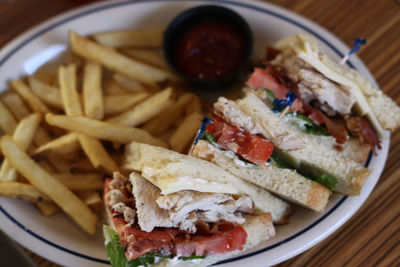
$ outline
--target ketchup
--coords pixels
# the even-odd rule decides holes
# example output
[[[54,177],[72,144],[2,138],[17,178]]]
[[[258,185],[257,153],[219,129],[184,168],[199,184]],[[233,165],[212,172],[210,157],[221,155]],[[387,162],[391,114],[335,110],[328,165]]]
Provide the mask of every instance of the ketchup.
[[[203,21],[195,25],[185,32],[177,44],[175,52],[175,60],[179,69],[189,77],[207,80],[215,80],[227,75],[236,69],[243,59],[245,55],[245,41],[243,35],[236,29],[228,24],[216,21]]]

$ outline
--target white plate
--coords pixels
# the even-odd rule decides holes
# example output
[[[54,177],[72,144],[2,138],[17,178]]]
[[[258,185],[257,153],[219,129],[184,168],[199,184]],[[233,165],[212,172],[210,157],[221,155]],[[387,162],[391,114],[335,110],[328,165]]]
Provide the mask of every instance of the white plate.
[[[13,41],[0,51],[0,88],[4,89],[8,87],[7,82],[11,79],[17,79],[22,76],[31,74],[39,67],[65,50],[67,43],[67,30],[72,29],[83,35],[96,32],[121,29],[165,27],[180,12],[195,5],[212,4],[227,6],[242,15],[249,22],[255,37],[254,57],[260,53],[266,44],[271,44],[283,37],[301,32],[309,33],[319,40],[326,52],[339,59],[348,51],[347,47],[333,35],[314,23],[294,13],[270,4],[254,2],[240,2],[227,0],[211,1],[174,1],[153,0],[149,1],[130,1],[104,2],[80,8],[56,17],[34,28]],[[42,216],[31,204],[22,201],[0,198],[0,227],[5,233],[30,250],[50,260],[63,265],[74,266],[104,266],[109,264],[104,248],[100,225],[96,234],[92,236],[86,234],[63,213],[47,218]],[[324,213],[317,213],[299,208],[291,218],[289,224],[277,227],[277,236],[240,256],[226,261],[220,266],[244,266],[248,264],[255,266],[273,265],[288,259],[302,252],[326,238],[342,225],[359,209],[370,193],[378,180],[387,157],[389,143],[389,139],[383,141],[378,157],[371,157],[366,165],[373,170],[359,196],[349,197],[334,195]],[[351,56],[351,65],[375,83],[373,78],[365,66],[356,56]]]

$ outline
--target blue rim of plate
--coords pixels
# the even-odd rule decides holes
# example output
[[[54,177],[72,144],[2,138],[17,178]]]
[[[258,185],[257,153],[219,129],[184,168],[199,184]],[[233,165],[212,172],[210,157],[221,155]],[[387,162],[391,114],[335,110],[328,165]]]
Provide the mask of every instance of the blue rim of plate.
[[[3,57],[0,61],[0,69],[6,61],[20,49],[45,33],[65,23],[80,17],[108,9],[125,5],[129,5],[148,2],[165,2],[165,0],[138,0],[134,1],[127,1],[107,4],[77,13],[58,21],[27,38]],[[332,49],[339,57],[343,57],[343,54],[334,46],[318,33],[293,19],[286,17],[286,16],[267,9],[266,8],[240,2],[234,2],[227,0],[192,0],[192,2],[207,2],[227,4],[234,6],[242,7],[270,15],[290,23],[306,31],[316,37],[321,41]],[[277,243],[251,253],[228,259],[215,264],[221,264],[228,263],[250,257],[267,251],[280,246],[298,237],[311,229],[325,219],[331,214],[340,206],[341,206],[348,197],[344,195],[330,210],[314,222],[297,233]],[[56,244],[50,241],[30,230],[12,216],[0,205],[0,211],[9,219],[25,232],[48,245],[73,255],[96,262],[106,264],[110,264],[109,261],[93,257],[76,252]],[[365,164],[367,168],[372,158],[372,151],[371,151]],[[348,65],[353,68],[355,67],[348,60]]]

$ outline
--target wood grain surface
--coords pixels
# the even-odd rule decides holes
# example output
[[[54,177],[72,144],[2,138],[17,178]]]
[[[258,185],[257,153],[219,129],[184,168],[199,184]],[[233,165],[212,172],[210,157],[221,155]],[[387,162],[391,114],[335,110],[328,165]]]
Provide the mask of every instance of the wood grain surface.
[[[298,256],[278,265],[285,266],[400,266],[400,167],[400,132],[396,131],[392,136],[389,156],[382,175],[375,189],[364,205],[346,224],[324,241]],[[399,104],[400,100],[400,5],[398,1],[392,0],[293,0],[271,0],[270,2],[289,9],[300,14],[321,25],[333,33],[351,47],[353,37],[363,37],[369,40],[358,55],[367,66],[374,76],[383,91]],[[0,48],[21,33],[35,25],[55,15],[90,1],[44,0],[0,0]],[[29,251],[27,252],[39,266],[59,266]]]

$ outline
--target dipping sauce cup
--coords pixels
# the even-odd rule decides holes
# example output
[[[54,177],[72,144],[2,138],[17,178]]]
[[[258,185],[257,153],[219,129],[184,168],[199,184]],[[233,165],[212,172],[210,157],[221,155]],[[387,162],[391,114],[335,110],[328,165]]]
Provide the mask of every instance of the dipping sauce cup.
[[[245,70],[252,52],[253,40],[252,34],[250,28],[245,20],[235,12],[221,6],[215,6],[205,5],[186,10],[175,18],[168,27],[165,33],[163,47],[165,56],[169,65],[179,76],[192,85],[197,88],[206,89],[220,89],[228,86]]]

